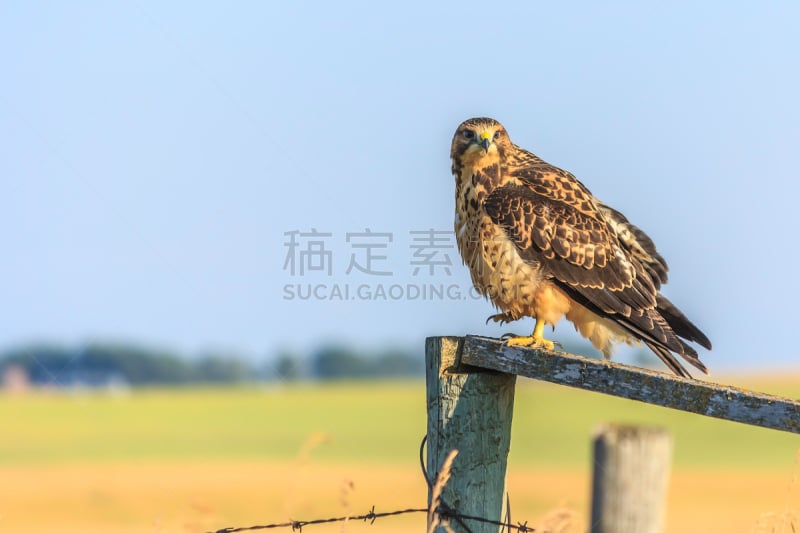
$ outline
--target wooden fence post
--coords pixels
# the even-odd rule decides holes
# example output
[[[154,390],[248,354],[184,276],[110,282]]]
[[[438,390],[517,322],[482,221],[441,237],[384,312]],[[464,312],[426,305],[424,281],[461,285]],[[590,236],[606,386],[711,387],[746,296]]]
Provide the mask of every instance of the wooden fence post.
[[[463,338],[453,337],[431,337],[426,339],[426,372],[428,417],[427,466],[428,476],[434,481],[447,455],[454,449],[458,450],[451,471],[451,476],[442,493],[442,498],[449,508],[461,514],[501,521],[504,513],[505,479],[509,448],[516,376],[460,365],[459,359]],[[475,521],[463,520],[473,533],[498,533],[499,527]],[[450,527],[457,533],[464,531],[456,520],[450,520]]]
[[[598,430],[594,438],[594,463],[592,489],[591,533],[660,533],[664,526],[664,510],[671,458],[671,437],[665,429],[630,426],[606,425]]]

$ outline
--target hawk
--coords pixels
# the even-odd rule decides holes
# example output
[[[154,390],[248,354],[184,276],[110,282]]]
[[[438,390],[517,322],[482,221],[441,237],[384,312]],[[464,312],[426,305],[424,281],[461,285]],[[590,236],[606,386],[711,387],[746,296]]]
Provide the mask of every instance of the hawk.
[[[486,319],[504,323],[531,316],[536,322],[531,336],[508,336],[506,344],[551,349],[555,344],[542,336],[546,325],[553,326],[563,317],[573,323],[577,331],[609,359],[615,343],[645,344],[678,376],[692,377],[676,358],[676,354],[704,373],[708,372],[689,340],[711,350],[711,341],[674,305],[658,291],[667,280],[668,266],[650,238],[618,211],[600,202],[576,177],[514,144],[503,126],[492,118],[472,118],[462,123],[455,132],[451,148],[452,169],[456,185],[455,234],[462,259],[469,268],[475,288],[502,312]]]

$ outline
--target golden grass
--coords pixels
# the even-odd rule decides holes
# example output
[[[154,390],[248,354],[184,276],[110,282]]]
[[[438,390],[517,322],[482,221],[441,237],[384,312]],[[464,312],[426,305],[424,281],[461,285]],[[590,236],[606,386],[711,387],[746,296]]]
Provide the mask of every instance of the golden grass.
[[[203,532],[228,527],[366,513],[374,505],[377,512],[424,506],[427,487],[415,465],[333,464],[304,460],[291,462],[218,460],[210,462],[186,461],[5,467],[0,472],[0,530],[39,533],[57,531],[64,533]],[[790,473],[771,470],[678,469],[673,473],[668,497],[668,532],[697,532],[790,533],[800,507],[800,492]],[[510,470],[508,480],[513,519],[560,533],[585,531],[589,501],[589,477],[582,469],[527,467]],[[352,520],[343,529],[348,532],[397,532],[424,529],[424,513],[379,519],[373,526]],[[343,531],[342,524],[308,526],[304,531],[323,533]]]

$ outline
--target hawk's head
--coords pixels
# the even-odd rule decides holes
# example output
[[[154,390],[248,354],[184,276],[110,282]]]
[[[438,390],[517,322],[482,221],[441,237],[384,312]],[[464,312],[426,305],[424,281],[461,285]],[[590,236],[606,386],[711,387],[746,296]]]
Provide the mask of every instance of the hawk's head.
[[[471,118],[459,125],[452,140],[451,151],[451,157],[456,164],[483,167],[496,163],[507,148],[511,146],[511,142],[502,124],[492,118]]]

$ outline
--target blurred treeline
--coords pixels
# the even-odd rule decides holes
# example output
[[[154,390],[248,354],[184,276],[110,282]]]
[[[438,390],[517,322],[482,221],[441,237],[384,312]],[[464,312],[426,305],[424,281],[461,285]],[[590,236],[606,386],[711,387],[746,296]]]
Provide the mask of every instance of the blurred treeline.
[[[77,347],[67,347],[48,345],[33,345],[10,349],[0,353],[0,377],[20,379],[33,386],[77,387],[164,385],[175,385],[205,383],[241,383],[254,381],[360,379],[408,376],[420,376],[424,374],[423,356],[398,349],[391,349],[375,353],[337,345],[324,346],[308,354],[285,352],[258,360],[227,352],[208,352],[189,357],[169,350],[157,349],[122,343],[93,343]]]

